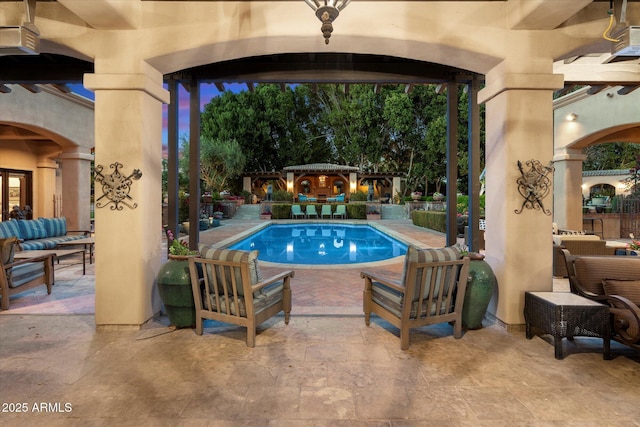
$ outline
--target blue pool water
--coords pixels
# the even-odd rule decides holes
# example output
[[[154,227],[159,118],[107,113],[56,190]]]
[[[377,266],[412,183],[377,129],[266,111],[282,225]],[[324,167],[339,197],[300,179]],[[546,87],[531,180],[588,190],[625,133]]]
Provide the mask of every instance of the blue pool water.
[[[273,224],[246,238],[232,245],[228,249],[247,250],[259,250],[259,260],[277,263],[321,265],[362,263],[378,261],[405,255],[407,250],[407,245],[367,225],[318,223],[306,223],[304,224]]]

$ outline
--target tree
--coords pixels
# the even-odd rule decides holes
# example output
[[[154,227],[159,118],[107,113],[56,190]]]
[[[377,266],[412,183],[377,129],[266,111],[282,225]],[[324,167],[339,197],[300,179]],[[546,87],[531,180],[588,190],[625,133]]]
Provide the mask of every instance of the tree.
[[[621,169],[629,169],[636,166],[636,160],[640,154],[640,144],[624,143],[616,142],[618,143],[606,143],[593,145],[586,147],[583,151],[587,156],[583,164],[583,170],[598,170]]]
[[[219,140],[212,140],[204,137],[201,141],[200,164],[200,170],[201,179],[204,184],[204,190],[216,193],[225,190],[230,179],[240,175],[243,171],[246,163],[246,159],[239,144],[234,140],[225,141]]]
[[[226,189],[230,180],[240,175],[244,170],[246,162],[246,158],[243,153],[242,148],[235,140],[228,140],[228,141],[203,137],[200,142],[200,178],[203,184],[201,189],[214,193],[218,193]],[[189,160],[189,142],[185,137],[181,137],[180,144],[180,158],[179,163],[180,177],[180,187],[188,193]]]

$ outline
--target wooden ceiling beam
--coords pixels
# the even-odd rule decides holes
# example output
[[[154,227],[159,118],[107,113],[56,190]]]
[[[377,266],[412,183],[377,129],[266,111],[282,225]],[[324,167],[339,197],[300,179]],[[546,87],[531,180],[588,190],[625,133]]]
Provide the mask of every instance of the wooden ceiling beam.
[[[592,95],[596,94],[602,91],[608,87],[608,85],[591,85],[591,87],[587,90],[587,94]]]
[[[71,88],[68,85],[64,84],[52,84],[51,86],[63,93],[68,94],[72,92]]]
[[[21,87],[32,93],[39,93],[41,92],[41,88],[38,86],[34,84],[20,84]]]
[[[620,89],[616,92],[620,95],[626,95],[634,91],[640,87],[639,85],[625,85]]]

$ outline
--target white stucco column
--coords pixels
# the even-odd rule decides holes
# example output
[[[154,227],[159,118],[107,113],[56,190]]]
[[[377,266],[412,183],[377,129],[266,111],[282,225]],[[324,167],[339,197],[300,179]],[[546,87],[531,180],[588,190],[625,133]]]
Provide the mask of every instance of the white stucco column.
[[[39,216],[50,218],[54,216],[54,212],[52,196],[56,194],[56,173],[58,166],[55,161],[45,156],[38,158],[37,166],[38,170],[36,176],[37,183],[34,189],[34,206],[32,206],[34,214],[34,220]]]
[[[294,192],[295,178],[295,174],[292,172],[287,172],[286,177],[286,187],[287,191],[292,193]],[[293,194],[294,198],[294,201],[297,196],[296,194],[295,194]]]
[[[344,192],[347,193],[348,199],[350,199],[351,195],[352,194],[357,191],[358,180],[357,179],[357,173],[353,172],[349,172],[349,187],[347,191]]]
[[[394,203],[395,197],[396,195],[400,195],[402,190],[402,178],[398,177],[393,177],[392,192],[391,200],[390,203]]]
[[[502,63],[486,75],[487,86],[479,93],[479,102],[486,103],[486,255],[485,259],[492,267],[498,279],[498,289],[488,310],[507,325],[523,324],[524,291],[552,291],[552,216],[538,210],[524,208],[519,214],[525,199],[519,194],[517,180],[521,176],[517,162],[522,162],[525,171],[529,169],[525,162],[537,159],[544,167],[550,164],[553,154],[553,125],[552,94],[554,90],[563,86],[563,77],[559,75],[523,72],[528,64],[519,64],[511,69]],[[552,210],[553,187],[542,201],[545,209]],[[547,62],[551,71],[551,59]],[[552,180],[553,174],[547,176]]]
[[[95,233],[96,255],[96,303],[95,318],[97,329],[132,326],[137,328],[159,311],[161,306],[155,282],[162,258],[161,247],[162,230],[161,217],[161,156],[162,104],[169,102],[169,94],[162,86],[162,74],[144,63],[129,74],[85,74],[84,85],[95,92],[95,165],[104,167],[102,174],[109,177],[114,171],[111,165],[121,163],[120,173],[128,177],[136,168],[143,174],[138,180],[132,180],[128,199],[116,206],[103,196],[101,185],[96,184]],[[98,208],[98,201],[105,207]]]
[[[81,147],[75,147],[69,151],[65,151],[58,156],[62,161],[62,192],[63,210],[62,214],[67,218],[67,228],[71,230],[90,230],[91,222],[90,214],[91,178],[91,163],[93,156],[88,148]]]
[[[563,149],[560,153],[556,152],[554,156],[554,206],[553,219],[557,224],[560,229],[579,230],[583,230],[582,213],[582,208],[583,204],[582,195],[582,168],[586,155],[582,154],[581,150]]]

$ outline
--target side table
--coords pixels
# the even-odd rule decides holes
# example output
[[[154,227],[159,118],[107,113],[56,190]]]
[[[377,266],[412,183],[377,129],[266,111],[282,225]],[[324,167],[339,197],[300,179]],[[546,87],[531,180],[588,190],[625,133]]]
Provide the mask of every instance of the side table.
[[[569,292],[526,292],[524,311],[526,334],[526,339],[533,338],[532,328],[537,328],[546,334],[550,334],[554,337],[555,359],[562,359],[562,338],[572,339],[576,336],[598,337],[603,339],[603,359],[610,360],[610,344],[611,330],[609,308],[602,304]]]

